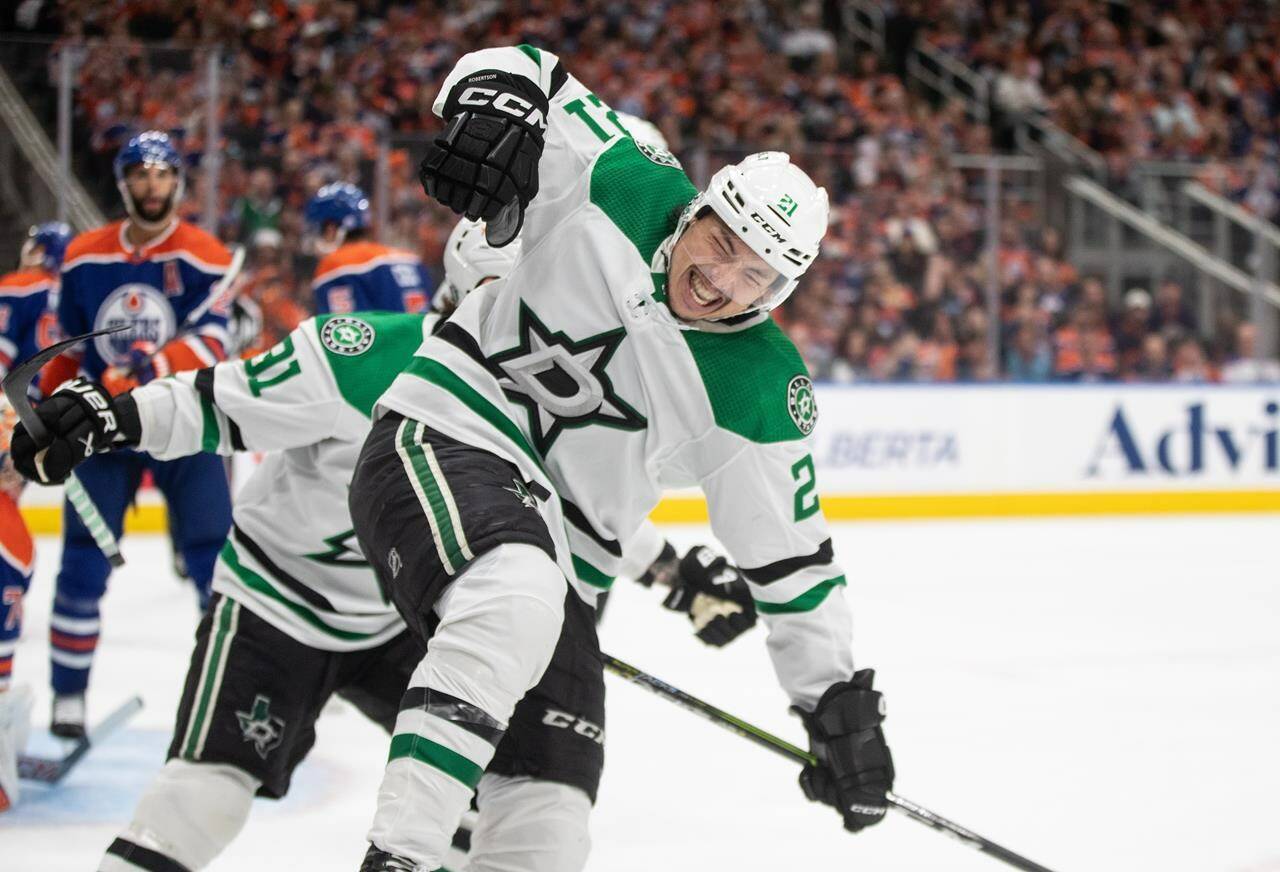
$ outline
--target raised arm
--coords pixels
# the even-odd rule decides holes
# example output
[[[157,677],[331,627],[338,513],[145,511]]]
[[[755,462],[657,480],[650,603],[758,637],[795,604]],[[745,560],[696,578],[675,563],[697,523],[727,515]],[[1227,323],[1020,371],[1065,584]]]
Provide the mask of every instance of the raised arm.
[[[435,138],[422,163],[420,177],[427,193],[460,214],[490,222],[486,233],[491,244],[502,246],[518,233],[531,202],[554,202],[580,183],[592,159],[618,139],[629,135],[613,111],[565,70],[557,55],[526,45],[478,50],[462,57],[444,82],[432,109],[447,123],[444,132]]]

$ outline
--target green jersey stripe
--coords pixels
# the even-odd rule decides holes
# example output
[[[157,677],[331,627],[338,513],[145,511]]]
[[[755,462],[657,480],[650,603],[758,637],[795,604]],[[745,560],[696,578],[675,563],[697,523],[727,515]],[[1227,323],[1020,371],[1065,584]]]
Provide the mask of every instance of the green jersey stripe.
[[[393,737],[391,742],[388,763],[397,759],[408,758],[431,766],[443,772],[471,789],[475,789],[483,773],[483,768],[450,748],[414,734],[400,734]]]
[[[266,579],[241,563],[237,552],[232,542],[228,540],[219,554],[219,558],[232,572],[241,585],[254,592],[279,603],[312,627],[326,634],[345,641],[359,641],[371,638],[377,633],[362,633],[342,630],[329,625],[313,611],[285,597]]]
[[[211,453],[216,453],[221,442],[221,432],[214,406],[208,397],[201,393],[199,397],[203,421],[201,451]]]
[[[811,611],[819,606],[836,586],[842,586],[846,584],[845,576],[841,575],[835,578],[829,579],[820,583],[801,595],[785,603],[774,603],[755,600],[755,604],[759,612],[763,614],[785,614]]]
[[[516,47],[541,67],[541,55],[540,50],[533,46],[526,44],[521,44]]]
[[[577,577],[584,582],[600,589],[607,590],[612,586],[614,579],[575,554],[571,554],[571,560]]]
[[[495,406],[461,378],[438,361],[429,358],[415,357],[404,372],[436,385],[451,394],[505,436],[545,473],[541,458],[516,425]]]

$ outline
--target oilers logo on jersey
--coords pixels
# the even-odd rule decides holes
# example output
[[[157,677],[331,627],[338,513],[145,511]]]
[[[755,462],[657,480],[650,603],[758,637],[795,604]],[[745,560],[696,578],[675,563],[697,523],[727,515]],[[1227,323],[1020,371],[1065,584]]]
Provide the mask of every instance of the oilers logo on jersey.
[[[136,342],[150,343],[159,348],[174,336],[176,330],[173,308],[161,291],[146,284],[130,283],[120,287],[107,296],[96,315],[94,329],[109,329],[123,325],[129,329],[95,338],[95,346],[99,355],[109,366],[128,363],[130,350]]]

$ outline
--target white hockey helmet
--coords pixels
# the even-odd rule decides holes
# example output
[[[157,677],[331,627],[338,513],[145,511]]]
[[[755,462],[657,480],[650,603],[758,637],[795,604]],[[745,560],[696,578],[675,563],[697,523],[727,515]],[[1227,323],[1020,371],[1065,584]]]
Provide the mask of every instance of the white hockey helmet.
[[[616,118],[631,135],[632,139],[638,144],[652,146],[668,152],[669,144],[665,136],[657,126],[641,117],[618,111]]]
[[[456,308],[468,294],[488,279],[504,279],[517,259],[521,249],[521,240],[516,240],[500,248],[491,247],[484,234],[484,222],[463,218],[455,225],[446,243],[443,258],[445,278],[435,293],[433,304],[437,310]]]
[[[781,304],[794,290],[799,279],[818,255],[821,241],[828,227],[829,209],[827,191],[819,186],[783,152],[760,152],[722,168],[713,175],[707,189],[694,198],[683,213],[675,234],[677,238],[704,208],[709,208],[766,263],[780,275],[752,307],[752,311],[767,311]]]

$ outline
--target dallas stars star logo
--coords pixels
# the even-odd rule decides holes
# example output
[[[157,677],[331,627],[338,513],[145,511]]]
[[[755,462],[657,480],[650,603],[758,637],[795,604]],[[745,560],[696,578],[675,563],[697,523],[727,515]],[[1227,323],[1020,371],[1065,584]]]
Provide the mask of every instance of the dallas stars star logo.
[[[328,565],[358,567],[369,566],[359,547],[354,528],[329,536],[323,540],[329,547],[328,551],[307,554],[303,557]]]
[[[514,487],[502,489],[517,496],[524,508],[537,509],[537,504],[535,498],[526,485],[518,479],[513,479],[513,483]]]
[[[536,449],[545,456],[563,429],[599,425],[634,431],[646,428],[647,421],[616,393],[606,371],[607,365],[626,335],[622,327],[575,342],[562,332],[549,330],[522,300],[518,318],[519,343],[516,347],[493,355],[489,360],[502,374],[500,383],[507,397],[529,410],[531,435]]]
[[[282,741],[285,722],[282,718],[270,714],[270,698],[264,695],[257,694],[250,712],[239,711],[235,712],[242,734],[243,741],[252,742],[259,756],[265,759],[270,751],[277,747]]]

